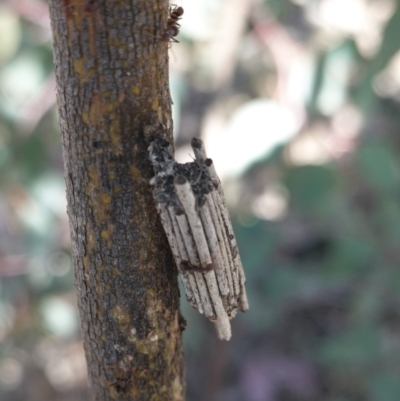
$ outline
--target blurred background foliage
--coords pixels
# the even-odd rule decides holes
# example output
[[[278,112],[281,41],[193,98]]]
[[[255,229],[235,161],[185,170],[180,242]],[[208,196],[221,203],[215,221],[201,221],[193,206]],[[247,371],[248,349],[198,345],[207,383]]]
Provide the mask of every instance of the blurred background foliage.
[[[233,321],[233,339],[228,343],[217,341],[213,326],[183,301],[183,314],[188,319],[185,341],[189,401],[396,401],[400,399],[400,64],[400,0],[176,0],[185,8],[179,42],[170,49],[171,75],[177,157],[181,161],[190,160],[189,141],[194,136],[201,136],[222,178],[246,272],[251,310]],[[74,294],[60,137],[56,114],[50,26],[46,1],[37,0],[4,0],[0,2],[0,398],[5,401],[88,400],[87,379]]]

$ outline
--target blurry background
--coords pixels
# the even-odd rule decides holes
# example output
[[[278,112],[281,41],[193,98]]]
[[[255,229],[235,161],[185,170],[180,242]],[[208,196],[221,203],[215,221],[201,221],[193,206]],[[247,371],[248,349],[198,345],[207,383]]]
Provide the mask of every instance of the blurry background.
[[[250,311],[233,320],[233,339],[228,343],[217,341],[213,326],[182,300],[183,315],[188,319],[185,341],[189,401],[399,401],[400,392],[400,0],[176,0],[185,8],[179,42],[171,47],[171,89],[173,98],[177,155],[180,161],[190,160],[189,142],[192,137],[201,135],[223,181],[247,277]],[[0,2],[0,399],[6,401],[81,401],[88,399],[85,362],[79,336],[79,324],[75,302],[60,139],[55,106],[55,82],[52,63],[51,38],[47,4],[40,0],[4,0]]]

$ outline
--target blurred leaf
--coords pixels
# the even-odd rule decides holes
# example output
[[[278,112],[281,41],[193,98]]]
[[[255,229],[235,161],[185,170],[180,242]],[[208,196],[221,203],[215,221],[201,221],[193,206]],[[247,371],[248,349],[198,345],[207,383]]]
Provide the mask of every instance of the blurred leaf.
[[[236,175],[241,173],[256,161],[265,158],[274,151],[276,147],[285,143],[295,136],[298,131],[298,120],[290,108],[276,101],[260,98],[247,101],[236,108],[231,115],[225,130],[223,130],[216,135],[210,135],[207,141],[207,150],[215,159],[217,171],[222,175]],[[229,152],[225,152],[226,144],[229,144]]]
[[[30,183],[40,176],[44,172],[46,165],[46,158],[44,157],[45,151],[40,137],[36,134],[30,136],[27,140],[22,143],[17,144],[22,147],[20,152],[15,152],[19,159],[17,162],[19,166],[21,176],[20,177],[21,181],[27,184]]]
[[[399,166],[393,153],[387,147],[375,145],[368,145],[361,148],[358,153],[358,162],[365,178],[372,187],[379,191],[391,191],[397,189],[399,185]]]
[[[78,331],[79,326],[78,321],[77,310],[69,303],[60,297],[52,296],[54,297],[47,297],[41,302],[40,309],[44,322],[43,322],[46,329],[58,336],[63,337],[69,337],[75,335]]]
[[[283,267],[274,268],[270,273],[266,282],[267,290],[268,297],[275,301],[281,300],[291,295],[295,292],[298,280],[298,273],[292,269],[281,266]]]
[[[234,230],[237,240],[239,249],[243,264],[247,273],[251,275],[261,268],[261,266],[265,266],[265,261],[275,248],[277,240],[277,231],[273,229],[274,225],[264,222],[260,220],[256,220],[256,224],[248,227],[234,223]]]
[[[388,198],[381,202],[380,207],[374,217],[374,221],[376,221],[379,226],[380,231],[384,234],[384,238],[381,239],[390,247],[393,247],[393,249],[397,249],[400,242],[400,205],[399,201],[395,199]]]
[[[0,107],[7,116],[18,121],[20,109],[27,100],[30,97],[39,89],[46,75],[45,68],[39,55],[32,51],[26,51],[21,53],[7,65],[3,69],[0,74],[0,95],[4,100],[0,98]]]
[[[323,77],[321,81],[321,85],[317,100],[318,108],[324,115],[331,115],[339,109],[344,104],[346,100],[352,64],[354,60],[354,48],[353,43],[349,41],[334,49],[327,54],[321,62],[323,62],[324,72]]]
[[[284,182],[289,190],[291,203],[295,206],[306,211],[311,211],[316,208],[323,206],[323,203],[328,201],[329,195],[331,195],[335,185],[335,178],[332,172],[329,168],[322,166],[313,166],[303,166],[289,170],[284,180]]]
[[[325,69],[327,58],[327,52],[322,52],[316,55],[316,58],[314,70],[313,84],[310,93],[308,104],[308,108],[310,116],[316,116],[318,109],[318,97],[322,87],[324,79]]]
[[[380,338],[378,330],[378,327],[359,327],[353,329],[342,336],[337,338],[329,338],[323,342],[319,350],[319,358],[322,363],[329,367],[350,367],[353,365],[371,364],[379,355],[380,347]]]
[[[329,257],[325,271],[330,276],[342,279],[349,279],[364,270],[369,266],[374,253],[373,245],[371,245],[359,238],[347,236],[341,236],[334,243]]]
[[[4,63],[11,57],[12,57],[17,50],[20,44],[21,38],[21,29],[20,22],[18,16],[9,11],[6,7],[0,5],[0,63]]]
[[[277,17],[281,16],[282,12],[283,13],[285,5],[286,5],[284,1],[278,0],[267,0],[267,4],[269,9],[274,16]]]
[[[327,400],[325,401],[354,401],[354,399],[349,398],[345,398],[341,397],[337,398],[336,397],[334,398],[330,398]]]
[[[378,324],[382,311],[383,306],[384,308],[385,299],[384,294],[381,293],[379,286],[375,285],[375,282],[370,285],[363,286],[361,294],[356,294],[353,303],[351,310],[351,321],[361,324]]]
[[[276,327],[278,321],[281,321],[284,315],[282,311],[284,305],[280,302],[266,301],[265,294],[256,293],[252,288],[248,286],[248,293],[249,303],[251,306],[251,313],[247,313],[240,318],[250,326],[252,332],[261,334],[264,337],[269,329]]]
[[[370,385],[371,391],[371,395],[369,399],[372,401],[398,401],[400,396],[400,382],[399,377],[393,374],[390,373],[386,374],[380,374],[376,377],[375,377]]]
[[[10,143],[11,132],[9,130],[5,125],[0,123],[0,169],[7,166],[8,163],[11,155],[9,143]]]
[[[398,0],[397,9],[387,24],[383,34],[381,47],[378,53],[373,60],[365,60],[363,66],[365,69],[364,78],[359,82],[356,97],[357,104],[363,109],[365,115],[368,116],[375,105],[377,97],[373,89],[373,81],[377,74],[379,72],[387,65],[393,56],[399,49],[400,27],[400,6]]]
[[[34,181],[31,190],[32,196],[46,209],[57,215],[64,215],[66,208],[65,183],[63,175],[51,172],[40,175],[40,178]]]
[[[330,398],[325,401],[354,401],[354,399],[345,397],[333,397],[335,398]]]

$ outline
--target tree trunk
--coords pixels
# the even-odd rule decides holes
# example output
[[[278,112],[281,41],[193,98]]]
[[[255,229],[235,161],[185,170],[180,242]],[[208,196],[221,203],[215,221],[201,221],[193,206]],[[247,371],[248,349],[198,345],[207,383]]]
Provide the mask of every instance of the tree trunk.
[[[177,284],[177,271],[155,208],[149,183],[152,173],[147,151],[150,139],[159,135],[172,140],[171,103],[168,84],[168,44],[160,39],[168,20],[168,3],[164,0],[51,0],[50,5],[57,84],[59,115],[62,135],[72,247],[82,332],[93,396],[96,401],[113,400],[183,400],[185,387],[181,331],[179,319],[179,292]]]

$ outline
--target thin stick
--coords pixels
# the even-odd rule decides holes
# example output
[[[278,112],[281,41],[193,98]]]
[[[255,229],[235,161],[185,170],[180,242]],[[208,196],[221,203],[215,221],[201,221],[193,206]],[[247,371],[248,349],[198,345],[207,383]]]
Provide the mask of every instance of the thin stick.
[[[218,216],[212,195],[208,194],[206,197],[206,203],[209,208],[219,243],[219,247],[220,249],[224,267],[226,273],[231,296],[234,296],[235,293],[233,283],[232,274],[230,268],[230,264],[231,262],[229,258],[227,249],[222,231],[224,229],[221,225],[220,220]]]
[[[182,256],[181,262],[182,261],[190,260],[184,241],[181,234],[179,226],[177,222],[175,213],[172,207],[169,207],[168,209],[176,237],[179,249]],[[180,268],[180,272],[187,277],[198,306],[199,312],[203,315],[204,311],[200,295],[199,296],[200,291],[197,282],[196,277],[192,274],[184,272]]]
[[[240,257],[239,253],[236,239],[233,230],[231,221],[226,207],[223,206],[224,200],[222,199],[220,203],[216,203],[221,206],[219,208],[228,234],[229,242],[230,247],[232,254],[236,272],[235,273],[239,276],[240,290],[241,310],[246,311],[249,307],[247,297],[245,289],[245,276],[242,263]],[[219,192],[214,194],[216,198],[222,198],[221,196]]]
[[[214,191],[212,194],[216,211],[218,218],[219,223],[221,226],[221,230],[223,238],[225,244],[225,248],[230,262],[230,270],[232,275],[232,279],[235,297],[238,298],[240,294],[238,275],[237,270],[237,266],[235,263],[235,259],[231,249],[229,236],[230,234],[227,227],[226,222],[223,217],[221,209],[225,209],[221,202],[218,192]]]
[[[215,271],[219,286],[220,291],[223,296],[227,296],[229,293],[229,287],[226,276],[226,267],[221,254],[220,249],[219,242],[217,236],[210,213],[207,203],[199,209],[200,215],[206,235],[208,243],[212,258],[216,267]]]
[[[173,254],[176,263],[181,274],[182,282],[184,286],[186,295],[188,302],[198,309],[202,314],[203,311],[196,284],[192,276],[182,271],[180,264],[183,260],[187,260],[187,255],[186,250],[179,237],[179,230],[177,226],[175,227],[173,223],[173,219],[168,210],[164,204],[158,204],[157,207]]]
[[[197,138],[193,138],[191,142],[191,146],[193,150],[195,155],[195,159],[201,163],[203,163],[207,158],[207,157],[203,141],[201,139]]]
[[[208,247],[202,224],[200,220],[195,205],[197,204],[189,182],[183,177],[176,177],[174,181],[175,190],[187,217],[189,224],[196,246],[200,260],[201,267],[209,270],[213,263],[211,257]]]
[[[229,340],[231,336],[231,329],[230,325],[229,318],[225,309],[220,295],[216,278],[215,271],[210,271],[208,274],[204,274],[210,294],[211,298],[212,298],[216,313],[216,321],[215,323],[218,335],[220,339]]]
[[[190,265],[197,266],[200,264],[199,259],[197,255],[196,248],[193,238],[191,234],[190,228],[185,214],[177,215],[176,218],[180,231],[181,236],[183,239],[189,258]],[[204,312],[206,316],[211,318],[215,318],[215,314],[213,308],[208,291],[203,275],[200,273],[194,272],[200,296],[203,306]]]

